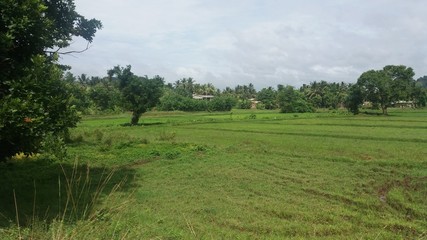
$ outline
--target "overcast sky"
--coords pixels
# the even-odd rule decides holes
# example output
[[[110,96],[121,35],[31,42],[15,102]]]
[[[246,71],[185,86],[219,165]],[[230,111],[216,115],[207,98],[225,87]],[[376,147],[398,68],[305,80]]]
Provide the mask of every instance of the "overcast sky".
[[[89,51],[71,56],[63,56],[62,63],[72,66],[72,72],[77,75],[85,73],[91,76],[105,76],[108,69],[116,65],[132,65],[133,72],[139,75],[159,75],[165,78],[165,82],[173,82],[184,77],[192,77],[198,83],[213,83],[217,88],[253,83],[257,89],[280,84],[297,86],[314,81],[325,80],[331,82],[355,82],[362,72],[372,69],[378,69],[390,64],[411,66],[415,71],[418,78],[427,74],[427,1],[423,0],[226,0],[75,0],[77,11],[88,18],[100,19],[105,27],[97,33]],[[77,50],[85,47],[85,42],[76,39],[72,47]]]

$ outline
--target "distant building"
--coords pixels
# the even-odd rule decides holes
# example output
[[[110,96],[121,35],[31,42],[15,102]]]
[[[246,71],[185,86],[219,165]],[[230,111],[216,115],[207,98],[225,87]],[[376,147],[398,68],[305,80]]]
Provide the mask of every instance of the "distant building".
[[[415,106],[415,105],[413,101],[399,101],[392,103],[393,107],[406,108],[414,108]]]
[[[257,101],[255,98],[252,98],[248,100],[251,102],[251,109],[257,109],[257,106],[260,102],[261,104],[261,101]]]
[[[210,100],[214,98],[214,96],[212,95],[205,95],[193,94],[193,99],[202,100]]]

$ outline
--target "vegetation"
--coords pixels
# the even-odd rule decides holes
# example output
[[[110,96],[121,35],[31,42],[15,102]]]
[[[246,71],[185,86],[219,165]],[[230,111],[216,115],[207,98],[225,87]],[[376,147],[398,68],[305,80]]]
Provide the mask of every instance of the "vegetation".
[[[294,90],[295,89],[291,86],[287,86],[280,89],[279,88],[278,97],[278,102],[282,113],[297,113],[312,112],[314,108],[310,106],[308,102],[304,99],[303,95],[299,92]]]
[[[118,80],[118,88],[122,94],[123,104],[126,110],[132,111],[131,125],[137,125],[139,121],[140,116],[144,113],[152,108],[157,105],[161,96],[164,83],[164,79],[159,76],[155,76],[154,78],[150,79],[147,77],[139,77],[135,75],[131,72],[131,67],[130,65],[124,68],[117,66],[107,72],[111,80],[113,76],[116,76]]]
[[[427,76],[423,76],[423,77],[417,79],[417,85],[418,85],[424,88],[427,88]]]
[[[427,191],[426,110],[420,109],[427,104],[426,76],[414,81],[415,72],[410,67],[389,65],[380,70],[370,70],[362,74],[355,84],[315,81],[298,88],[282,85],[256,90],[252,83],[219,90],[212,83],[200,84],[190,77],[165,85],[163,77],[136,76],[131,70],[131,66],[111,68],[104,77],[75,76],[58,62],[58,57],[71,42],[73,37],[82,37],[90,43],[102,23],[95,19],[88,20],[76,12],[73,0],[5,0],[0,2],[0,174],[0,239],[188,239],[192,238],[251,239],[315,238],[422,239],[427,237]],[[411,108],[402,109],[392,108],[399,103],[408,104]],[[126,123],[130,113],[132,121]]]
[[[91,43],[97,29],[101,28],[101,22],[95,19],[88,20],[76,12],[73,1],[54,1],[28,0],[18,1],[6,0],[0,2],[0,119],[0,162],[21,152],[27,155],[40,152],[44,141],[49,136],[55,136],[60,140],[70,127],[74,127],[78,119],[75,111],[70,103],[70,95],[65,85],[61,80],[62,72],[57,62],[57,57],[61,49],[68,46],[73,36],[82,37]]]
[[[151,112],[143,115],[141,127],[122,127],[130,115],[87,117],[71,133],[71,143],[68,149],[68,157],[62,164],[67,176],[71,180],[74,159],[80,159],[77,176],[83,172],[81,183],[85,182],[86,164],[90,165],[91,188],[90,192],[94,192],[103,175],[116,168],[90,214],[65,217],[61,230],[64,237],[79,233],[94,239],[107,238],[141,239],[166,238],[184,239],[195,238],[267,238],[272,239],[295,238],[374,238],[379,239],[402,238],[425,238],[427,204],[425,127],[427,111],[389,109],[389,116],[370,114],[350,115],[345,111],[314,113],[284,114],[277,111],[257,110],[233,110],[233,116],[228,113],[174,113]],[[54,217],[64,205],[58,205],[58,175],[59,165],[39,162],[35,160],[16,159],[14,163],[0,165],[3,174],[0,205],[1,239],[8,239],[18,235],[13,194],[14,188],[18,207],[21,236],[28,238],[32,233],[40,238],[51,238],[57,231],[61,218]],[[63,201],[66,195],[64,174],[60,174],[63,191]],[[116,183],[121,183],[119,188],[111,193]],[[96,227],[100,231],[93,231],[89,226]]]
[[[369,101],[374,105],[379,105],[383,114],[387,115],[387,108],[397,101],[410,101],[424,105],[425,103],[425,91],[422,91],[420,86],[417,86],[413,77],[415,74],[412,69],[405,66],[394,66],[390,65],[385,67],[381,70],[371,70],[364,73],[359,77],[355,88],[352,88],[353,92],[350,93],[351,96],[349,105],[353,107],[351,109],[355,114],[358,111],[356,106],[361,105],[365,101]]]
[[[162,92],[158,91],[155,95],[158,100],[152,99],[153,103],[148,107],[141,102],[134,101],[134,106],[130,107],[129,103],[136,98],[130,96],[145,96],[146,100],[151,99],[150,93],[147,89],[132,87],[125,93],[120,81],[125,75],[118,76],[121,70],[125,72],[126,68],[115,67],[104,77],[91,77],[81,76],[77,79],[68,72],[68,79],[74,79],[71,89],[79,101],[73,102],[80,112],[90,114],[104,112],[108,113],[128,110],[138,113],[135,109],[139,106],[143,108],[144,112],[153,108],[163,111],[184,111],[188,112],[207,111],[229,111],[233,108],[244,109],[254,108],[271,110],[280,109],[284,112],[311,112],[317,109],[338,109],[346,107],[351,112],[358,113],[363,103],[369,103],[368,108],[375,109],[382,108],[385,115],[388,108],[400,101],[411,103],[413,107],[424,107],[427,101],[426,89],[417,81],[413,79],[414,74],[412,69],[405,66],[386,66],[383,70],[377,71],[373,70],[363,73],[356,84],[336,83],[331,83],[324,81],[316,81],[304,85],[298,89],[291,86],[284,86],[280,84],[276,88],[270,87],[256,91],[253,85],[239,85],[234,88],[227,87],[221,91],[211,84],[198,84],[191,78],[184,78],[164,86]],[[144,79],[136,76],[128,70],[134,78]],[[86,105],[86,109],[81,107]]]

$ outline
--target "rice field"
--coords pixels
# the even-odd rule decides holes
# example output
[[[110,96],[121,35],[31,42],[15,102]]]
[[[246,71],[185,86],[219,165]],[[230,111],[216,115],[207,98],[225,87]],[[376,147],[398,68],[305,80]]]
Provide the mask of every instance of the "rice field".
[[[113,116],[102,116],[87,118],[72,132],[68,152],[70,164],[77,159],[79,163],[98,169],[114,169],[117,177],[111,179],[112,183],[126,177],[126,183],[114,195],[114,200],[100,200],[98,205],[113,205],[124,201],[131,202],[107,218],[100,220],[103,231],[91,232],[93,238],[164,239],[427,239],[427,110],[390,110],[390,117],[373,114],[350,115],[345,112],[328,112],[304,114],[282,114],[272,111],[235,111],[231,113],[150,113],[143,116],[141,126],[125,127],[120,125],[130,120],[129,115]],[[42,183],[48,185],[51,177],[52,185],[57,184],[57,174],[39,175]],[[44,208],[59,201],[40,198],[36,202],[44,202]],[[13,217],[13,212],[0,208],[4,219]],[[31,215],[30,206],[27,215]],[[30,189],[32,182],[25,189]],[[99,175],[102,171],[94,172]]]

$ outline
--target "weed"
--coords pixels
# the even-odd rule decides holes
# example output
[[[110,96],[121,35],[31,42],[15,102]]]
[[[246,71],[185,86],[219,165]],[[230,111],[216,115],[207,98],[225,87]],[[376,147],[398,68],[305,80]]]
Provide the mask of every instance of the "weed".
[[[256,119],[257,118],[256,114],[250,114],[248,117],[248,119]]]
[[[66,143],[73,143],[71,144],[75,143],[76,144],[84,142],[84,136],[81,134],[76,134],[75,136],[71,135],[66,139]]]
[[[191,150],[197,152],[205,152],[209,149],[208,148],[206,145],[202,145],[196,144],[198,145],[193,145],[191,146]]]
[[[103,138],[104,134],[101,130],[97,129],[93,132],[93,136],[95,137],[96,141],[101,142]]]
[[[155,149],[154,149],[150,151],[149,154],[150,156],[157,157],[161,155],[160,151],[159,151]]]
[[[149,144],[149,140],[145,138],[143,138],[139,140],[139,143],[142,144]]]
[[[174,159],[178,158],[181,154],[179,151],[175,150],[170,150],[166,152],[165,153],[165,157],[168,159]]]
[[[158,138],[156,138],[160,141],[171,141],[175,140],[176,134],[175,132],[171,132],[161,131],[159,134]]]

